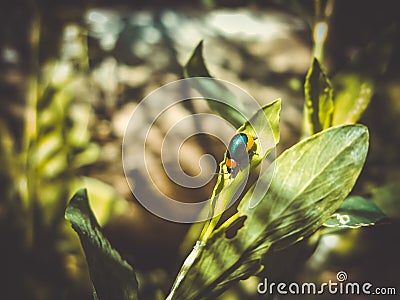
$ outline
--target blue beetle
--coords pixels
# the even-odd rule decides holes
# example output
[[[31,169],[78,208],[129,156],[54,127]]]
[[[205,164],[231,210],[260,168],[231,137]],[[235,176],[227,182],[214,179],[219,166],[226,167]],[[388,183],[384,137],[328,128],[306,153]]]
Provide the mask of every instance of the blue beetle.
[[[251,156],[255,154],[256,146],[255,142],[256,138],[248,134],[244,133],[239,133],[234,135],[229,144],[226,156],[226,160],[225,162],[227,169],[228,173],[230,174],[232,178],[236,177],[238,173],[241,168],[246,167],[249,163]]]

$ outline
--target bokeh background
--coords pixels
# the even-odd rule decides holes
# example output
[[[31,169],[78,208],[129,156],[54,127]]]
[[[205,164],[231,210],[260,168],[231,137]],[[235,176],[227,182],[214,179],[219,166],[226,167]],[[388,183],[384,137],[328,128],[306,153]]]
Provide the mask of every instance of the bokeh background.
[[[194,243],[200,227],[174,223],[163,220],[149,213],[134,199],[124,175],[121,156],[121,148],[125,127],[135,107],[147,94],[167,83],[183,77],[182,69],[199,41],[204,40],[204,58],[212,75],[239,85],[263,105],[281,97],[282,105],[281,142],[277,150],[278,154],[298,141],[302,131],[303,83],[315,51],[314,27],[317,21],[326,22],[329,30],[323,50],[323,61],[331,77],[342,73],[342,84],[357,84],[360,77],[374,81],[375,92],[370,105],[361,120],[371,131],[371,147],[365,168],[355,188],[354,193],[373,199],[391,219],[389,223],[367,228],[347,230],[323,237],[311,257],[294,264],[285,274],[287,280],[302,282],[324,282],[335,279],[338,271],[345,270],[352,281],[371,282],[376,286],[393,287],[400,293],[400,241],[400,159],[399,155],[400,137],[400,21],[395,1],[267,1],[168,1],[80,1],[14,0],[0,3],[0,160],[0,299],[92,299],[91,285],[84,257],[77,238],[64,218],[65,205],[75,190],[84,186],[88,188],[92,207],[111,242],[140,273],[141,299],[160,299],[167,293],[184,258]],[[184,201],[200,201],[208,198],[214,185],[213,181],[199,189],[184,189],[172,183],[163,172],[160,160],[160,148],[165,132],[163,123],[159,121],[151,138],[149,170],[158,180],[159,188],[172,197]],[[181,168],[191,176],[200,173],[199,158],[210,153],[219,162],[223,158],[225,146],[212,136],[200,135],[186,141],[180,156]],[[224,293],[220,299],[256,299],[257,278],[250,278]],[[189,104],[181,107],[176,118],[202,112],[211,113],[209,107]],[[158,197],[152,186],[143,186],[149,190],[149,197]],[[135,185],[147,184],[145,178]],[[291,299],[304,299],[293,295]]]

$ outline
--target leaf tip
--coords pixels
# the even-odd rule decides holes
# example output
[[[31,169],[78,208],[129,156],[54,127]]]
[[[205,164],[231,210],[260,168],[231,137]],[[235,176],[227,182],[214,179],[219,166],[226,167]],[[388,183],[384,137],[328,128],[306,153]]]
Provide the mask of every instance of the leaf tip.
[[[345,124],[348,126],[353,128],[357,128],[359,130],[359,134],[363,136],[365,136],[366,139],[369,140],[369,132],[368,127],[362,124],[358,124],[360,123],[356,124]]]
[[[81,188],[74,194],[70,201],[70,204],[78,202],[81,202],[83,200],[88,199],[87,188]]]
[[[205,40],[201,39],[196,46],[193,52],[191,59],[196,56],[202,57],[203,55],[203,47],[204,41]]]
[[[197,49],[198,48],[202,49],[204,43],[204,39],[201,39],[198,44],[196,48]]]
[[[78,190],[75,194],[76,196],[85,197],[87,198],[87,188],[82,188]]]
[[[280,98],[278,98],[271,102],[272,105],[277,105],[281,106],[282,102],[282,99]]]
[[[76,207],[82,206],[83,203],[88,204],[88,197],[87,188],[81,188],[73,195],[66,208],[64,217],[69,221],[71,221],[71,216],[75,213],[73,212]]]
[[[207,68],[204,61],[203,54],[203,44],[204,40],[200,40],[200,41],[195,48],[192,53],[189,59],[183,68],[183,74],[185,78],[196,77],[211,77]]]
[[[273,105],[277,105],[279,109],[280,112],[282,105],[282,99],[280,98],[278,98],[272,102]]]

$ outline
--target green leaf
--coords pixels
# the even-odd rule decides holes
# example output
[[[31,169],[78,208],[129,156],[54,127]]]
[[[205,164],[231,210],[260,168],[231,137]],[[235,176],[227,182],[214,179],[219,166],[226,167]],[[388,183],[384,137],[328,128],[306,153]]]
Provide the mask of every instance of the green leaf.
[[[71,222],[73,228],[78,234],[83,248],[85,252],[86,258],[89,268],[91,279],[94,285],[97,295],[100,300],[113,300],[117,299],[126,300],[132,300],[137,299],[137,295],[138,285],[134,270],[126,261],[122,259],[119,253],[111,246],[109,242],[102,233],[95,217],[89,205],[86,189],[81,189],[74,195],[66,209],[65,218]]]
[[[349,124],[357,122],[365,110],[368,106],[374,91],[373,83],[369,80],[364,80],[357,74],[343,74],[339,76],[336,76],[334,82],[335,90],[337,91],[335,99],[335,105],[333,117],[333,125]]]
[[[184,67],[183,72],[184,70],[184,75],[186,78],[195,77],[212,77],[209,72],[205,64],[203,56],[203,41],[200,41],[196,47],[188,61]]]
[[[314,58],[312,65],[308,72],[306,77],[305,88],[304,120],[303,123],[303,135],[307,137],[324,129],[326,129],[332,126],[332,119],[334,106],[333,105],[333,90],[329,79],[322,69],[317,59]]]
[[[302,141],[284,152],[261,176],[246,194],[240,204],[233,222],[229,220],[212,234],[199,257],[195,260],[172,299],[208,299],[226,289],[231,283],[248,277],[262,270],[261,261],[268,261],[268,251],[273,245],[275,249],[282,249],[309,236],[319,229],[341,204],[353,187],[365,161],[368,148],[368,129],[360,125],[346,125],[328,129]],[[236,235],[228,239],[227,234],[237,229]]]
[[[256,112],[252,118],[241,126],[237,131],[241,133],[246,133],[256,137],[257,151],[257,155],[254,155],[250,163],[250,166],[241,172],[239,174],[234,180],[229,180],[225,163],[225,158],[220,164],[220,173],[212,194],[212,207],[210,213],[214,217],[221,214],[225,211],[228,204],[234,199],[238,192],[246,182],[247,177],[249,170],[258,166],[262,161],[276,146],[279,142],[280,137],[279,128],[279,118],[281,107],[281,100],[277,99]],[[205,235],[206,240],[214,228],[218,220],[210,221],[214,224]]]
[[[219,99],[225,102],[223,103],[212,99],[208,99],[207,103],[212,110],[216,112],[229,122],[236,128],[242,125],[246,120],[245,116],[247,112],[247,110],[236,96],[222,84],[217,80],[213,81],[200,81],[196,82],[197,86],[194,87],[202,94],[207,97],[207,96],[212,95],[214,99]],[[203,50],[203,41],[201,41],[194,50],[192,55],[184,67],[184,78],[199,77],[208,77],[213,78],[210,74],[205,64],[202,52]]]
[[[246,133],[253,136],[257,137],[256,144],[257,142],[257,153],[258,155],[254,157],[254,160],[263,160],[279,142],[280,138],[279,122],[280,123],[281,100],[278,99],[264,106],[253,115],[250,120],[243,124],[238,130],[239,133]]]
[[[330,227],[349,228],[356,228],[366,226],[371,226],[381,221],[387,220],[387,217],[380,209],[376,204],[362,197],[357,196],[353,196],[346,199],[336,212],[332,216],[332,217],[325,222],[324,226]]]

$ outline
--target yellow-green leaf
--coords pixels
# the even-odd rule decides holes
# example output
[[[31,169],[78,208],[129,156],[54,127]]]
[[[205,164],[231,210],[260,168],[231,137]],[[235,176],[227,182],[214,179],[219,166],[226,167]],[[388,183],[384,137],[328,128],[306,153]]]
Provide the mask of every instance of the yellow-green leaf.
[[[374,91],[374,87],[371,80],[363,80],[358,74],[345,74],[335,77],[334,83],[336,87],[335,91],[337,91],[335,98],[335,105],[333,117],[333,125],[350,124],[355,123],[358,121],[362,114],[368,106]]]
[[[333,90],[329,79],[321,67],[320,64],[316,58],[314,58],[312,65],[308,72],[306,77],[305,88],[304,120],[303,123],[303,135],[306,137],[332,126],[332,119],[334,106],[333,105]]]

